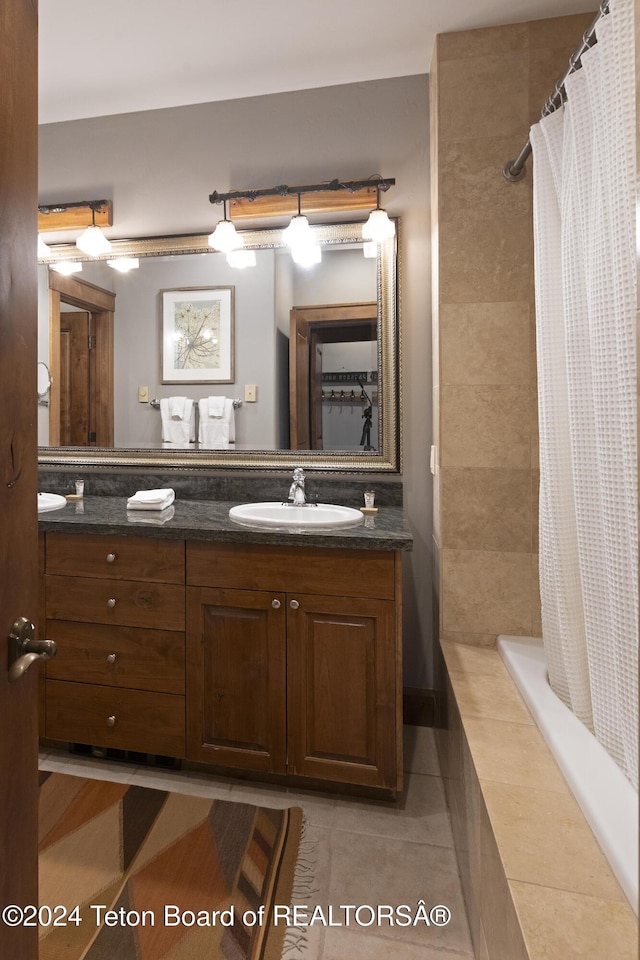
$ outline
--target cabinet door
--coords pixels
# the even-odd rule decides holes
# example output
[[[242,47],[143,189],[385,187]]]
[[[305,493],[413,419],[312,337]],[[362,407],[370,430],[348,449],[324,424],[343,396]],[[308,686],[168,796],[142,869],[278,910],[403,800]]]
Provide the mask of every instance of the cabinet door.
[[[396,788],[396,748],[395,607],[393,601],[287,594],[288,643],[288,772],[295,775],[380,787]]]
[[[285,596],[269,592],[188,587],[187,592],[187,746],[188,759],[237,768],[284,773],[286,768],[286,683]]]

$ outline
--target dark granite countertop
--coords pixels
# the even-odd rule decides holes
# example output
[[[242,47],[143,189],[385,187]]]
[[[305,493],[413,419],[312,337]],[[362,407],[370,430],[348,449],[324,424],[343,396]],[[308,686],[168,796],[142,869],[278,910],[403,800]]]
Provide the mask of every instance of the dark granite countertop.
[[[382,550],[411,550],[412,538],[401,506],[381,506],[377,514],[365,517],[365,523],[353,528],[300,530],[288,529],[268,529],[242,525],[229,519],[229,509],[238,502],[202,501],[181,499],[174,502],[173,516],[163,523],[153,511],[127,511],[125,497],[98,496],[70,502],[60,509],[39,514],[39,529],[44,532],[65,532],[141,536],[168,539],[184,539],[263,544]]]

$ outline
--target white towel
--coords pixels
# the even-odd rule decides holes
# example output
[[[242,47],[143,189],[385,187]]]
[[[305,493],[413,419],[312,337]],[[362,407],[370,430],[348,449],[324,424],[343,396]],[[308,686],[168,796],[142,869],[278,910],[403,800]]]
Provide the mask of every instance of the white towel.
[[[195,407],[193,401],[183,397],[161,398],[160,405],[162,424],[162,441],[184,446],[195,441]],[[180,411],[184,415],[179,419],[174,419]]]
[[[198,437],[200,446],[204,448],[217,449],[228,449],[230,444],[235,441],[235,417],[232,399],[210,397],[201,399],[198,404],[199,410],[199,426]],[[210,415],[210,409],[223,409],[222,417],[218,414]],[[222,404],[212,405],[211,400],[221,400]]]
[[[171,505],[162,510],[154,513],[141,511],[132,510],[128,515],[128,521],[132,523],[140,523],[162,525],[166,523],[173,518],[175,511],[175,507]]]
[[[162,488],[160,489],[137,491],[136,494],[128,498],[127,503],[127,509],[130,510],[162,511],[171,505],[175,498],[175,491],[171,488]]]
[[[224,417],[225,411],[225,404],[226,398],[217,396],[208,396],[208,417],[219,418]]]

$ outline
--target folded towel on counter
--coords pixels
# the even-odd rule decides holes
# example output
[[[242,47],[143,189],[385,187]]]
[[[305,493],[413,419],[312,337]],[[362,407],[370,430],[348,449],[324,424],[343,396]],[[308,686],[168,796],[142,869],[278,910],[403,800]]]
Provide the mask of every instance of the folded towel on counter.
[[[157,512],[164,510],[172,504],[175,498],[175,491],[171,488],[138,491],[132,497],[127,498],[127,510],[155,511]]]
[[[199,417],[198,439],[200,448],[219,449],[228,449],[230,444],[235,441],[235,413],[232,399],[221,397],[210,397],[201,399],[198,403]],[[222,415],[210,413],[211,409],[223,411]],[[213,405],[212,401],[221,401]]]
[[[140,523],[160,525],[164,524],[174,517],[175,507],[171,505],[160,511],[154,512],[133,509],[128,514],[128,521],[132,523]]]
[[[162,428],[162,441],[182,446],[195,441],[195,405],[193,401],[184,397],[161,398],[160,405]]]

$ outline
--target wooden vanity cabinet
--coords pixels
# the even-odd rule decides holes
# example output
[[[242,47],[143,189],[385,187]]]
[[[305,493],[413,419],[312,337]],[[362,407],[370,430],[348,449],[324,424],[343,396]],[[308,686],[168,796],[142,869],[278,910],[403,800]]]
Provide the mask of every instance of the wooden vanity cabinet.
[[[45,730],[47,738],[140,752],[185,757],[185,655],[184,542],[120,536],[48,533],[45,548],[45,588],[46,636],[56,641],[59,653],[47,664],[45,691]]]
[[[400,556],[399,552],[237,544],[54,532],[46,535],[44,558],[46,636],[58,643],[58,655],[46,665],[46,738],[176,757],[232,770],[283,776],[291,782],[322,782],[372,788],[393,797],[402,786],[400,616]]]
[[[378,788],[393,794],[401,787],[399,613],[399,555],[390,552],[187,543],[187,758],[219,765],[287,774],[296,777]]]

